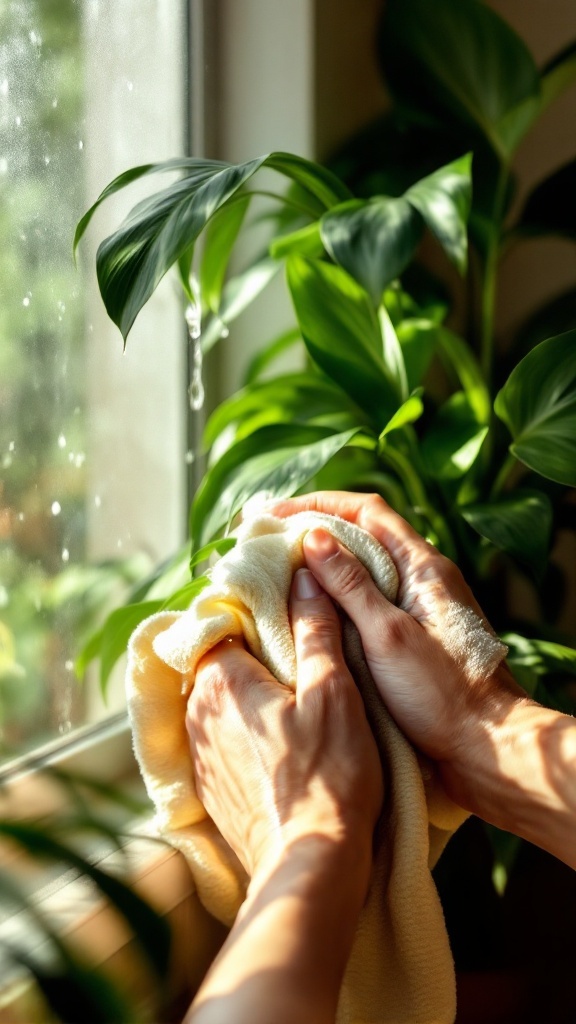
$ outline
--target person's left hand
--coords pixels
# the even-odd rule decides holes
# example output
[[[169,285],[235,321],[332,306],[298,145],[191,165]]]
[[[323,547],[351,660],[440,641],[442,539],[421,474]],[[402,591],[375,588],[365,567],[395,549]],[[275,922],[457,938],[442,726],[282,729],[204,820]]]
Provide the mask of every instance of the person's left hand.
[[[383,781],[377,748],[365,715],[363,702],[343,659],[338,616],[332,602],[306,568],[297,571],[291,591],[290,610],[297,660],[297,684],[295,693],[278,683],[265,668],[246,651],[238,638],[222,642],[201,660],[188,706],[187,722],[198,793],[206,809],[250,876],[276,863],[294,842],[315,836],[334,843],[355,844],[364,853],[369,849],[383,794]]]

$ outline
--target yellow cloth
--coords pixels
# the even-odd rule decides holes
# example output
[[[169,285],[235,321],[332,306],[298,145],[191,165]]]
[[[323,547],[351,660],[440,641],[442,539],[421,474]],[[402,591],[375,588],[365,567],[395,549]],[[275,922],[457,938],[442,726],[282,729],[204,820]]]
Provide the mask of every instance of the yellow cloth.
[[[131,638],[127,676],[128,703],[132,724],[135,750],[148,791],[156,807],[159,829],[185,854],[193,874],[200,899],[211,914],[231,926],[245,894],[247,877],[197,797],[185,723],[186,707],[199,657],[227,635],[243,634],[250,649],[284,685],[295,688],[295,655],[286,607],[293,573],[304,564],[301,540],[309,530],[321,526],[334,534],[364,563],[382,592],[392,601],[396,597],[397,573],[387,552],[365,531],[336,517],[305,512],[283,520],[262,514],[239,528],[237,545],[211,571],[211,583],[184,613],[158,613],[142,623]],[[373,877],[341,991],[337,1024],[450,1024],[455,1015],[455,985],[453,964],[439,899],[430,871],[451,834],[467,816],[446,797],[430,763],[418,756],[387,713],[365,663],[358,635],[350,622],[344,622],[344,644],[347,660],[361,691],[382,758],[386,781],[386,801],[376,835]]]

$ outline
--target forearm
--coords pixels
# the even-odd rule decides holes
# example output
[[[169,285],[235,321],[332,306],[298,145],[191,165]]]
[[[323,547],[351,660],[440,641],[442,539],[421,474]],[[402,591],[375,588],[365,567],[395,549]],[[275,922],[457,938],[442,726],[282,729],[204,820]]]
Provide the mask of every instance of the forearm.
[[[298,842],[270,872],[254,880],[233,929],[207,976],[185,1020],[190,1024],[274,1024],[333,1024],[341,981],[350,951],[358,917],[366,892],[371,860],[369,844],[363,850],[315,836]]]
[[[442,772],[448,792],[459,804],[485,820],[538,845],[576,869],[576,721],[570,717],[540,706],[529,700],[510,699],[505,708],[500,708],[497,718],[479,723],[474,734],[462,745],[460,757],[450,765],[442,765]]]

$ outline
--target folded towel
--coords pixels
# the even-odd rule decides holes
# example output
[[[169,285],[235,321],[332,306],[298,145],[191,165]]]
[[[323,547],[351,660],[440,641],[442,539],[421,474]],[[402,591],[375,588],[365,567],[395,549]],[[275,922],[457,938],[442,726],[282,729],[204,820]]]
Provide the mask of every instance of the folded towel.
[[[398,575],[388,554],[371,535],[352,524],[325,514],[303,512],[284,520],[263,514],[239,527],[237,545],[211,569],[211,582],[186,611],[158,613],[141,624],[131,639],[127,675],[128,702],[136,754],[149,795],[155,804],[159,829],[187,856],[202,904],[219,920],[231,926],[246,892],[247,877],[197,797],[185,723],[186,707],[199,658],[227,635],[243,635],[252,654],[265,664],[281,683],[292,688],[296,686],[295,655],[287,607],[293,573],[304,564],[302,541],[306,532],[319,526],[330,531],[366,566],[383,594],[394,601]],[[366,664],[357,632],[350,621],[344,621],[343,637],[346,659],[363,696],[382,759],[386,781],[386,799],[375,839],[375,859],[370,889],[361,917],[341,992],[338,1024],[449,1024],[455,1017],[455,985],[453,964],[439,899],[430,871],[452,833],[467,816],[448,799],[431,762],[417,754],[387,713]]]

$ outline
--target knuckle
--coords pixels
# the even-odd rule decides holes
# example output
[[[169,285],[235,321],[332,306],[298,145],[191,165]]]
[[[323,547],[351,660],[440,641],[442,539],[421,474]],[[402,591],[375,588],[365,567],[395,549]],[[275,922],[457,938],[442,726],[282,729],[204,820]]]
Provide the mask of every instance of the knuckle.
[[[446,589],[449,591],[462,588],[463,583],[463,578],[459,568],[448,558],[442,554],[438,554],[436,571],[439,579]]]
[[[364,587],[369,578],[367,570],[355,559],[346,556],[334,565],[335,573],[335,582],[337,586],[339,594],[344,597],[351,595]]]

